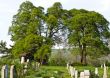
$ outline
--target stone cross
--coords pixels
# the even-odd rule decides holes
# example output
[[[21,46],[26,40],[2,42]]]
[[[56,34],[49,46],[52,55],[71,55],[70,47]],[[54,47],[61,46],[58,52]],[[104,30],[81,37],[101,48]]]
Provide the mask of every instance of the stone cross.
[[[23,57],[21,57],[21,63],[22,65],[25,61],[25,58]]]
[[[80,72],[80,78],[84,78],[84,72]]]
[[[78,78],[78,72],[79,71],[75,70],[75,78]]]
[[[90,77],[90,73],[89,70],[84,70],[84,78],[89,78]]]
[[[4,65],[1,70],[1,78],[8,78],[8,66],[6,65]]]
[[[95,68],[95,74],[98,75],[98,68]]]
[[[16,69],[14,65],[11,65],[10,70],[10,78],[16,78],[17,76],[17,74]]]

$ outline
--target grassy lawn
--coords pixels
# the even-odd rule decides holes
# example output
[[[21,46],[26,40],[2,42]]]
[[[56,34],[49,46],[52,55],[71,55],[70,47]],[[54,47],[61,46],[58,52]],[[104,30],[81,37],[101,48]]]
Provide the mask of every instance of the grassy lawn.
[[[36,77],[32,77],[33,76],[30,77],[25,77],[28,78],[37,78],[37,77],[40,78],[38,77],[48,78],[52,77],[59,78],[71,78],[69,74],[67,68],[66,70],[66,66],[41,66],[39,70],[36,72],[34,76],[36,76]],[[93,72],[95,71],[95,67],[89,66],[75,66],[76,69],[80,72],[84,70],[85,69],[89,70]],[[103,68],[99,67],[98,66],[99,74],[100,78],[104,77],[103,76]],[[110,78],[110,72],[109,74],[110,70],[108,67],[108,71],[107,75],[108,73],[108,78]]]

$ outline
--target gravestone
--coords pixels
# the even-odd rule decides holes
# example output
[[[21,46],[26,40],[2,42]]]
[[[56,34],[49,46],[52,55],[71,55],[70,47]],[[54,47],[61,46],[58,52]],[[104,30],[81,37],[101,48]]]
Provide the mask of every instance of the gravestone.
[[[21,63],[22,65],[25,61],[25,57],[21,57]]]
[[[90,73],[89,70],[84,70],[84,78],[89,78],[90,77]]]
[[[69,63],[67,63],[67,70],[69,70]]]
[[[107,70],[105,65],[104,70],[103,78],[107,78]]]
[[[1,78],[8,78],[8,66],[6,65],[4,65],[1,70]]]
[[[27,63],[29,63],[29,59],[27,59]]]
[[[105,63],[104,62],[104,67],[106,67]]]
[[[103,65],[101,65],[101,68],[103,68]]]
[[[84,72],[80,72],[80,78],[84,78]]]
[[[40,63],[38,61],[37,67],[39,68],[40,67]]]
[[[26,74],[28,66],[27,63],[26,63],[24,67],[24,74]]]
[[[71,65],[70,67],[70,73],[71,77],[74,77],[75,73],[75,67],[74,69]]]
[[[95,68],[95,74],[98,75],[98,68]]]
[[[78,72],[79,71],[75,70],[75,78],[78,78]]]
[[[16,69],[14,65],[11,65],[10,70],[10,78],[17,78],[17,73]]]

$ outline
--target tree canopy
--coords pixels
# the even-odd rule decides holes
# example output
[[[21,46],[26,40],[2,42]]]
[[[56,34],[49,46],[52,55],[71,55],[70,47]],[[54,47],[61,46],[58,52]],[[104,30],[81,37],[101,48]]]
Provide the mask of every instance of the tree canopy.
[[[109,23],[102,15],[98,13],[93,11],[81,10],[73,10],[75,9],[69,11],[71,12],[75,15],[71,15],[71,17],[68,21],[68,25],[70,30],[69,41],[69,42],[75,46],[78,46],[80,50],[81,58],[81,62],[85,64],[86,62],[86,57],[89,53],[88,54],[87,48],[91,48],[92,51],[92,48],[98,49],[99,50],[100,48],[100,53],[104,53],[104,50],[108,50],[107,47],[107,42],[110,36],[109,28],[108,27]],[[98,51],[94,51],[94,52],[96,55]]]
[[[12,24],[9,29],[9,34],[11,35],[11,39],[14,43],[13,47],[12,48],[12,54],[15,56],[19,56],[24,53],[29,54],[34,57],[34,59],[38,60],[42,63],[44,59],[48,60],[48,58],[51,53],[51,49],[53,45],[58,44],[64,40],[62,39],[65,39],[71,44],[73,48],[75,47],[79,48],[81,56],[81,61],[82,63],[86,63],[86,56],[91,54],[92,55],[93,54],[92,49],[95,53],[96,49],[97,49],[98,52],[105,53],[105,55],[108,50],[107,45],[108,38],[110,37],[109,27],[108,29],[109,22],[100,14],[96,12],[82,9],[79,10],[75,9],[68,10],[64,9],[63,8],[60,2],[57,2],[52,5],[54,6],[49,7],[46,12],[45,12],[43,7],[39,6],[38,7],[34,6],[31,2],[27,1],[21,4],[17,14],[13,16]],[[104,51],[106,48],[106,52]]]

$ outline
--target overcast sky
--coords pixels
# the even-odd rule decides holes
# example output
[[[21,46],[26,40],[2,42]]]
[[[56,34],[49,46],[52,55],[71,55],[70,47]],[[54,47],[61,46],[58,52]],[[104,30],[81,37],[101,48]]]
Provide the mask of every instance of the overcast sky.
[[[101,13],[109,22],[110,20],[110,0],[29,0],[27,1],[31,1],[35,6],[41,6],[45,8],[45,9],[53,5],[54,2],[61,2],[61,5],[62,3],[64,9],[70,9],[74,8],[79,9],[86,9],[91,11],[95,11]],[[0,1],[0,40],[6,41],[8,45],[13,43],[10,41],[10,36],[8,36],[8,31],[10,25],[11,27],[11,23],[13,15],[15,15],[16,14],[18,9],[19,9],[19,5],[23,2],[27,0],[1,0]]]

